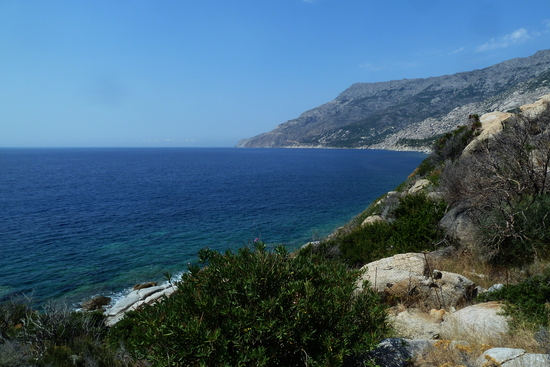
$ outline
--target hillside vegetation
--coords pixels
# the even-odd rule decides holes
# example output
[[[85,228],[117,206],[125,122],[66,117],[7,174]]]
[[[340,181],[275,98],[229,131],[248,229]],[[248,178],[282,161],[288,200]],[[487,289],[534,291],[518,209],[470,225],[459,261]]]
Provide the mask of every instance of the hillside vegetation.
[[[51,303],[42,313],[32,310],[24,300],[15,299],[0,306],[0,366],[373,366],[367,352],[392,333],[388,318],[388,308],[403,300],[381,297],[365,282],[360,290],[356,283],[364,271],[359,268],[372,261],[406,252],[429,252],[443,249],[452,256],[442,257],[437,269],[477,275],[474,281],[486,287],[498,282],[506,284],[500,291],[485,294],[483,299],[507,301],[507,312],[514,316],[516,331],[522,328],[538,335],[548,335],[550,266],[550,176],[550,109],[547,102],[540,102],[522,113],[498,115],[499,120],[471,114],[465,124],[436,139],[431,155],[396,190],[381,197],[349,223],[319,243],[313,243],[290,255],[283,246],[271,248],[260,242],[224,254],[204,248],[198,255],[198,260],[181,279],[176,280],[178,291],[162,301],[127,313],[124,319],[111,328],[105,327],[102,313],[75,312]],[[436,356],[439,365],[447,362]]]

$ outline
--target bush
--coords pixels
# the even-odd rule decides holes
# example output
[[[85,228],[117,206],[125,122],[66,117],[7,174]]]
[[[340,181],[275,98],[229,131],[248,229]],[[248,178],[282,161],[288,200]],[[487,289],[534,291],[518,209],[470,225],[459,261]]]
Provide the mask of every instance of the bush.
[[[448,164],[442,175],[441,186],[447,202],[451,205],[459,205],[468,209],[468,213],[481,233],[478,249],[492,264],[504,267],[521,267],[541,258],[548,258],[550,254],[548,231],[550,220],[548,213],[550,206],[550,109],[547,105],[545,110],[536,116],[517,115],[505,122],[502,132],[479,144],[474,152],[452,164]]]
[[[456,129],[441,136],[435,141],[432,147],[432,152],[418,167],[414,173],[421,178],[427,176],[439,167],[447,163],[447,161],[452,162],[457,160],[461,155],[464,149],[474,138],[480,134],[481,123],[478,115],[470,115],[468,119],[468,126],[458,126]],[[437,177],[430,179],[433,183],[437,179]]]
[[[460,126],[452,132],[446,134],[435,142],[432,155],[434,162],[437,163],[443,162],[448,160],[453,161],[459,158],[465,148],[480,132],[481,124],[478,115],[470,115],[468,119],[468,126]]]
[[[506,301],[504,309],[505,313],[513,318],[512,326],[527,325],[534,329],[542,326],[549,327],[550,305],[550,276],[545,275],[543,276],[536,276],[514,285],[508,285],[497,291],[482,294],[477,298],[482,301]]]
[[[179,291],[161,303],[130,313],[112,328],[110,338],[114,344],[122,341],[135,356],[148,359],[156,366],[299,366],[338,366],[353,355],[370,350],[385,336],[388,330],[385,308],[370,289],[354,294],[357,271],[348,271],[344,264],[333,261],[316,261],[307,256],[290,258],[284,247],[277,247],[276,252],[268,251],[262,243],[256,243],[255,249],[241,248],[235,253],[227,250],[224,254],[205,248],[198,253],[202,267],[192,265],[178,284]]]
[[[534,198],[529,195],[515,197],[512,205],[500,206],[486,212],[487,216],[481,216],[477,219],[481,229],[480,233],[482,258],[486,259],[490,264],[502,267],[522,267],[532,263],[538,259],[548,259],[550,255],[550,215],[550,194],[542,194]]]
[[[104,325],[104,316],[99,312],[88,313],[78,312],[70,310],[62,303],[46,303],[43,312],[38,312],[29,307],[29,300],[9,300],[0,305],[0,367],[41,366],[47,367],[52,366],[61,367],[68,366],[89,366],[106,367],[127,366],[131,363],[117,354],[117,350],[108,346],[105,342],[107,329]]]
[[[425,250],[433,250],[436,244],[443,239],[444,235],[438,224],[445,211],[445,203],[433,203],[424,194],[408,195],[400,201],[399,206],[391,213],[395,219],[391,223],[383,222],[374,223],[363,227],[359,226],[354,230],[338,239],[331,241],[339,244],[342,259],[351,266],[356,267],[386,257],[405,252],[417,252]]]

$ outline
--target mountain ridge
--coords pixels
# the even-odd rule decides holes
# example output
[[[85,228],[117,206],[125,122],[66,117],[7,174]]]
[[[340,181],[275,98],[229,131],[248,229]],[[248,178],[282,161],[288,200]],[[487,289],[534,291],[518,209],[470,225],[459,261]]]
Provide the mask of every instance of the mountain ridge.
[[[237,147],[297,147],[320,148],[369,148],[399,150],[428,150],[434,138],[451,130],[459,124],[463,124],[469,114],[482,114],[494,109],[513,109],[550,91],[550,50],[542,50],[529,57],[512,59],[481,69],[436,77],[396,80],[373,83],[355,83],[339,94],[335,99],[303,113],[297,118],[281,124],[271,131],[238,142]]]

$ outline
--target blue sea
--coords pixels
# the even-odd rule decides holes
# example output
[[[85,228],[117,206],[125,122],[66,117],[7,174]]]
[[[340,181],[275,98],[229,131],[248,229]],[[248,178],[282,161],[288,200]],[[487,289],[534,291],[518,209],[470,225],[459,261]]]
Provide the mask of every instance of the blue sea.
[[[374,199],[398,186],[426,156],[420,153],[371,150],[300,149],[176,148],[112,148],[12,149],[0,149],[0,300],[23,294],[32,298],[33,303],[40,304],[50,299],[63,300],[72,306],[95,295],[117,295],[137,283],[148,281],[164,281],[164,273],[178,274],[186,270],[188,263],[195,261],[198,250],[205,247],[221,250],[249,245],[257,238],[269,244],[284,244],[293,250],[310,241],[320,239],[364,210]]]

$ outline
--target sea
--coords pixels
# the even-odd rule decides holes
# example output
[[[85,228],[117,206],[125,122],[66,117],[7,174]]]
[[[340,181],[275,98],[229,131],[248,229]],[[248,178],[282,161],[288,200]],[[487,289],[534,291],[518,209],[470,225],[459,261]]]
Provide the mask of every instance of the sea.
[[[376,198],[399,185],[427,156],[421,153],[374,150],[324,149],[164,148],[1,148],[0,153],[0,302],[15,297],[25,297],[33,304],[39,306],[51,301],[61,301],[72,307],[96,295],[120,297],[134,285],[148,281],[163,282],[170,276],[177,279],[196,258],[198,250],[207,247],[221,251],[247,246],[258,240],[272,246],[283,243],[292,251],[311,241],[319,240],[360,213]]]

